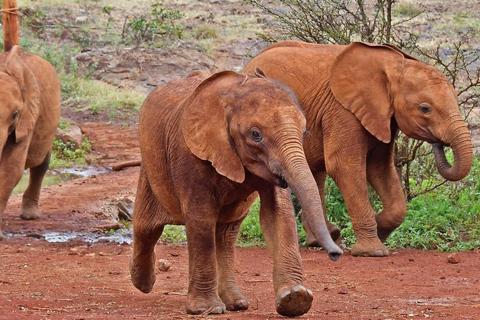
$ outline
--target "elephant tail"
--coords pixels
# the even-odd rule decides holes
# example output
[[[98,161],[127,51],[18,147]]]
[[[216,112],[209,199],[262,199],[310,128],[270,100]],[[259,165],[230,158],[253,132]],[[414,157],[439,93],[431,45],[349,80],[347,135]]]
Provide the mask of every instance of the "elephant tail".
[[[3,32],[4,50],[5,52],[9,51],[15,45],[19,45],[18,13],[18,8],[15,0],[3,0],[2,8],[0,11],[3,15]]]
[[[140,166],[141,164],[141,160],[135,160],[133,161],[129,161],[117,164],[112,167],[112,170],[115,171],[119,171],[123,169],[124,168],[129,167]]]

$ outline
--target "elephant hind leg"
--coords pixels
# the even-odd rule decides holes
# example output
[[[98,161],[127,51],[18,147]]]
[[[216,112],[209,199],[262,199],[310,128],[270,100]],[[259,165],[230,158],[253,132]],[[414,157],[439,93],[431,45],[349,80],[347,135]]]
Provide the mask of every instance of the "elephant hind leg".
[[[32,220],[40,218],[41,212],[39,206],[39,202],[40,192],[44,176],[48,169],[50,161],[50,151],[46,156],[43,162],[39,165],[35,167],[30,168],[30,173],[29,182],[28,186],[23,195],[22,201],[22,205],[20,215],[21,218],[27,220]]]
[[[387,238],[404,220],[406,216],[406,202],[399,176],[393,162],[393,154],[389,154],[389,158],[384,153],[376,152],[374,156],[367,161],[367,175],[368,181],[379,196],[383,205],[383,210],[375,216],[377,227],[377,233],[380,240],[384,242]],[[382,147],[387,149],[387,146]],[[383,157],[379,157],[383,154]]]
[[[155,252],[155,246],[163,231],[164,227],[163,221],[158,218],[164,209],[160,206],[153,193],[145,175],[141,170],[134,208],[133,219],[133,250],[130,262],[130,269],[131,279],[134,286],[144,293],[149,293],[152,289],[156,279],[155,272],[156,257]]]

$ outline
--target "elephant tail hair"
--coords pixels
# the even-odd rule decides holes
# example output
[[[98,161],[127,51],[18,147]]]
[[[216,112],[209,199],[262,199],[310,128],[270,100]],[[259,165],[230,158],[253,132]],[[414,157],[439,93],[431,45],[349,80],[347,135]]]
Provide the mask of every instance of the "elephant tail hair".
[[[119,171],[123,169],[124,168],[129,167],[140,166],[141,164],[141,160],[135,160],[133,161],[129,161],[117,164],[112,167],[112,170],[115,171]]]
[[[7,52],[15,45],[19,45],[19,35],[18,18],[19,12],[16,4],[16,0],[3,0],[2,4],[2,8],[0,11],[3,15],[3,33],[4,51]]]

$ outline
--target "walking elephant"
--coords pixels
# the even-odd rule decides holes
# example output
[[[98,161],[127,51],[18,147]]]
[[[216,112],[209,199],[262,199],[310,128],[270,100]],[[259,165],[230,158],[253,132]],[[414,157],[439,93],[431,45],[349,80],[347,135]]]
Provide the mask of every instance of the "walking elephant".
[[[40,189],[44,175],[48,168],[52,145],[60,117],[60,83],[55,70],[48,62],[37,56],[25,53],[17,45],[8,52],[0,54],[0,197],[0,222],[12,191],[21,178],[24,170],[30,167],[30,178],[28,186],[23,195],[21,211],[21,219],[36,219],[40,216],[39,201]],[[4,237],[0,229],[0,240]]]
[[[189,256],[189,284],[186,307],[188,313],[199,314],[207,310],[211,313],[247,309],[249,302],[234,282],[234,248],[239,228],[253,201],[259,194],[261,201],[260,217],[262,230],[269,250],[274,258],[274,284],[277,312],[283,315],[294,316],[303,314],[309,310],[313,298],[312,292],[304,287],[294,214],[287,185],[293,189],[303,208],[306,222],[315,238],[324,246],[333,261],[343,253],[330,237],[323,215],[315,213],[322,208],[320,196],[303,151],[302,140],[305,132],[306,120],[291,92],[268,80],[257,70],[255,75],[244,75],[229,71],[220,72],[211,76],[206,72],[196,71],[187,78],[170,82],[152,92],[143,103],[140,114],[139,133],[142,161],[133,217],[133,251],[130,267],[132,282],[141,291],[147,293],[151,291],[155,281],[155,257],[154,248],[166,224],[185,224]]]
[[[406,214],[406,202],[398,175],[394,166],[394,139],[398,129],[410,137],[432,143],[438,170],[443,177],[453,181],[462,179],[468,174],[473,160],[471,139],[468,129],[459,111],[456,94],[451,84],[441,72],[390,45],[378,45],[356,42],[347,46],[311,44],[297,41],[284,41],[271,46],[249,62],[243,72],[250,73],[257,67],[261,68],[268,77],[276,80],[292,89],[305,113],[309,135],[305,135],[304,148],[307,159],[320,191],[323,205],[325,205],[324,190],[326,175],[330,175],[339,187],[350,215],[356,239],[351,251],[354,256],[388,256],[388,251],[382,242],[402,223]],[[383,203],[383,211],[375,215],[368,196],[367,182],[373,187]],[[446,161],[443,146],[450,146],[455,154],[453,167]],[[328,227],[334,240],[339,237],[339,228],[327,221]],[[316,242],[309,235],[307,240],[311,245]]]

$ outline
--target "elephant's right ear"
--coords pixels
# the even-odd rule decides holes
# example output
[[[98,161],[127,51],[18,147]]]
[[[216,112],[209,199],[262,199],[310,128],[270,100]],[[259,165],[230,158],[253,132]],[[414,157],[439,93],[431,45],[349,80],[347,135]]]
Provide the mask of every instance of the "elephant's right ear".
[[[374,45],[357,42],[349,45],[337,56],[332,65],[330,79],[331,89],[335,97],[347,110],[351,111],[368,131],[379,140],[388,144],[392,140],[390,124],[393,113],[392,97],[403,69],[405,56],[399,49],[383,45]]]
[[[218,173],[238,183],[242,183],[245,178],[245,174],[244,167],[234,147],[229,133],[227,121],[225,115],[224,107],[221,103],[220,94],[218,91],[218,83],[222,81],[227,81],[233,77],[237,80],[243,81],[245,77],[231,71],[223,71],[212,76],[201,83],[190,97],[186,99],[184,113],[181,122],[182,131],[187,145],[191,152],[200,159],[210,161]]]

